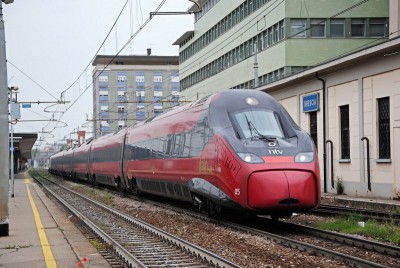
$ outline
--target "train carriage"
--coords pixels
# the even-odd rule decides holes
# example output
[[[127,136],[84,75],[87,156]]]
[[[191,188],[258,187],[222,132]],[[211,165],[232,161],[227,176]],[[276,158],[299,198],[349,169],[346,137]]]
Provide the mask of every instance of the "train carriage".
[[[118,132],[107,135],[99,138],[92,141],[90,146],[89,161],[88,170],[89,168],[89,180],[94,184],[102,184],[112,186],[116,186],[122,189],[123,185],[121,183],[122,171],[121,169],[122,165],[122,158],[123,146],[125,137],[126,129],[123,129]]]
[[[91,139],[84,143],[78,147],[74,148],[74,152],[73,156],[72,165],[73,165],[72,170],[73,174],[72,177],[79,180],[83,180],[87,181],[89,178],[89,158],[91,146],[92,139]]]

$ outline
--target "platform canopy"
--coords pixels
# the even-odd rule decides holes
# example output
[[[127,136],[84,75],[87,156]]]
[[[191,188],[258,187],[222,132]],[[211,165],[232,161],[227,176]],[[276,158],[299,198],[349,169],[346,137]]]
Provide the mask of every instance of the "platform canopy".
[[[32,148],[38,137],[38,133],[14,133],[13,146],[15,149],[14,153],[15,152],[19,157],[19,158],[28,159],[32,158],[31,154]],[[11,135],[10,138],[11,140]]]

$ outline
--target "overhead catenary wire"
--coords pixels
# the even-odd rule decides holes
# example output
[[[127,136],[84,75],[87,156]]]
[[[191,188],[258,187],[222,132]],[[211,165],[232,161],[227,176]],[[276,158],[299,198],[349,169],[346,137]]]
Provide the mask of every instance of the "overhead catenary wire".
[[[93,85],[93,81],[97,79],[114,60],[130,43],[146,26],[153,18],[154,17],[151,17],[145,21],[141,26],[128,40],[123,46],[112,58],[100,72],[94,77],[92,81],[83,91],[71,104],[71,105],[67,107],[66,111],[67,111],[73,106],[77,103],[77,102],[88,89]],[[164,4],[165,4],[166,0],[162,0],[158,6],[155,10],[155,12],[159,11]],[[64,113],[60,116],[59,120],[61,120],[65,113]],[[53,130],[57,127],[58,123],[58,121],[53,129]],[[124,6],[125,7],[127,2],[126,2]]]
[[[340,12],[331,17],[332,18],[339,15],[344,13],[356,7],[369,1],[370,0],[364,0]],[[81,93],[75,101],[69,108],[71,108],[78,99],[82,96],[93,83],[93,82],[88,86],[87,86],[85,90]],[[286,40],[293,37],[294,36],[289,36],[282,40],[282,41]],[[180,74],[184,73],[188,70],[183,69],[185,70],[180,70]],[[229,36],[228,37],[228,38],[232,36],[233,36],[233,34]],[[126,45],[122,48],[124,49],[126,46]],[[206,59],[210,58],[211,57],[207,57]],[[210,51],[207,54],[212,52]],[[201,59],[204,61],[204,58]],[[310,28],[310,27],[306,29],[306,30]],[[253,26],[252,24],[251,28]],[[242,26],[241,30],[243,28]],[[283,1],[280,3],[281,4]],[[277,2],[276,0],[275,2]],[[194,64],[193,62],[192,64]]]
[[[331,16],[330,18],[333,18],[338,16],[365,3],[369,1],[370,0],[364,0],[343,10]],[[264,9],[260,14],[265,11],[272,7],[272,8],[269,12],[265,14],[263,18],[270,13],[281,4],[285,1],[280,2],[275,6],[272,5],[279,1],[277,0],[276,1]],[[288,36],[279,42],[278,43],[289,39],[294,37],[298,34],[305,31],[315,26],[311,26],[298,33],[291,35]],[[185,73],[188,68],[192,65],[196,63],[196,61],[193,61],[187,68],[178,70],[180,74]],[[236,32],[227,37],[224,41],[227,42],[229,39],[231,37],[239,31],[236,31]],[[207,52],[206,55],[212,53],[215,49],[219,49],[221,48],[217,47],[216,48]],[[251,23],[251,20],[250,22],[242,26],[239,30],[240,30],[244,29],[247,25]],[[255,24],[252,25],[248,28],[244,30],[246,31],[253,26],[258,24],[258,20]],[[209,57],[206,58],[202,57],[201,60],[203,61],[206,59],[211,58]],[[197,95],[195,94],[188,98],[191,99],[192,97]],[[239,36],[234,39],[236,39],[242,36],[243,35],[239,35]],[[305,6],[306,10],[306,11],[308,15],[308,10]],[[347,52],[343,54],[346,54],[352,51],[347,51]],[[327,20],[325,19],[326,20],[321,20],[321,23]],[[100,113],[95,116],[99,117]],[[147,107],[148,105],[144,106]],[[221,45],[223,44],[222,42]]]

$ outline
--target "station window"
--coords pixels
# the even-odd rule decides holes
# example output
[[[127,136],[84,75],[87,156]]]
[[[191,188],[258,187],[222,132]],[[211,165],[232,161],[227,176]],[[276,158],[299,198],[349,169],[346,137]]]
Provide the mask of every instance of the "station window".
[[[317,134],[318,134],[317,121],[317,112],[315,111],[309,113],[310,119],[310,135],[312,139],[313,140],[316,147],[318,147]]]
[[[339,106],[340,112],[340,130],[341,150],[341,159],[350,159],[350,141],[349,120],[349,105]]]
[[[390,159],[391,155],[390,140],[390,108],[389,97],[384,97],[386,98],[381,98],[377,100],[378,102],[378,122],[379,140],[378,144],[379,148],[379,159]]]

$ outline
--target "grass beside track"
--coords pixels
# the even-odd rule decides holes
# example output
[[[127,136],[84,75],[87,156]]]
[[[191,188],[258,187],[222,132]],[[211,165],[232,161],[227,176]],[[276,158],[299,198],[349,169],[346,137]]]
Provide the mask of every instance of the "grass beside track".
[[[362,235],[368,237],[381,241],[390,242],[400,247],[400,227],[394,222],[390,222],[380,223],[374,220],[370,220],[364,221],[361,217],[355,216],[351,216],[347,218],[342,217],[338,218],[332,222],[322,222],[318,223],[316,227],[327,230],[340,232],[342,233]],[[359,222],[364,222],[364,227],[359,226]]]

